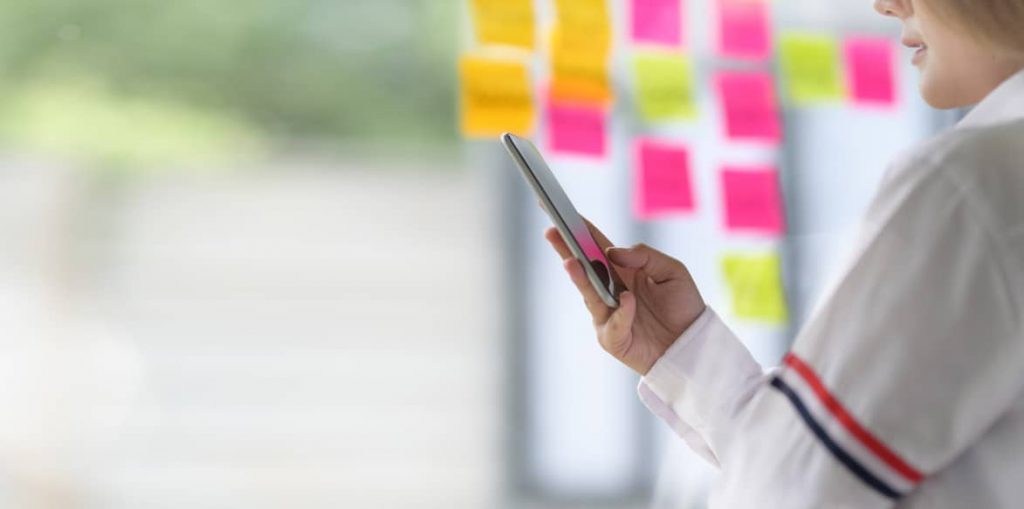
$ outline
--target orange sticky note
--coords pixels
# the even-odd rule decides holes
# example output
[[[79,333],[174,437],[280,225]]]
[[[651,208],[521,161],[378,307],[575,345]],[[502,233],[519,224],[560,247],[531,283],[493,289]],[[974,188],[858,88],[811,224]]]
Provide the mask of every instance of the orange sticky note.
[[[896,80],[895,49],[893,43],[888,38],[872,37],[850,37],[844,41],[844,55],[848,70],[847,74],[848,88],[855,103],[878,105],[893,105],[896,100]]]
[[[532,0],[472,0],[471,4],[473,20],[476,30],[478,44],[484,45],[495,44],[517,46],[528,49],[533,49],[535,45],[535,18]]]
[[[780,234],[784,232],[785,226],[781,193],[779,187],[778,174],[774,167],[748,167],[726,166],[721,171],[721,181],[726,227],[731,230],[757,232],[771,234]]]
[[[566,39],[563,30],[557,29],[552,33],[551,50],[551,76],[550,93],[555,100],[563,102],[580,102],[596,104],[606,104],[613,98],[609,66],[610,54],[601,47],[593,47]]]
[[[606,125],[607,113],[604,108],[577,104],[560,103],[552,101],[548,103],[547,116],[548,146],[549,150],[555,153],[572,154],[596,157],[603,157],[606,152]]]
[[[692,212],[695,207],[690,154],[688,148],[682,145],[649,139],[640,139],[635,142],[634,211],[638,218],[649,219],[667,215]]]
[[[596,104],[606,104],[612,100],[613,95],[607,59],[559,52],[552,55],[552,73],[550,91],[552,97],[559,101],[566,102],[578,102]]]
[[[716,76],[715,83],[723,112],[723,120],[727,137],[736,140],[747,140],[777,143],[781,140],[781,130],[779,112],[772,75],[764,72],[721,72]]]
[[[470,54],[461,57],[459,67],[461,86],[461,128],[463,135],[471,137],[493,137],[507,131],[525,136],[531,133],[535,116],[535,107],[531,92],[531,83],[526,59],[508,56],[481,54]]]
[[[722,57],[749,60],[765,60],[771,56],[771,32],[770,5],[768,0],[716,0],[718,16],[718,51]]]
[[[611,32],[611,20],[606,0],[555,0],[556,21],[551,34],[551,75],[550,92],[553,99],[560,102],[578,102],[602,105],[608,103],[612,98],[609,65],[612,41]]]

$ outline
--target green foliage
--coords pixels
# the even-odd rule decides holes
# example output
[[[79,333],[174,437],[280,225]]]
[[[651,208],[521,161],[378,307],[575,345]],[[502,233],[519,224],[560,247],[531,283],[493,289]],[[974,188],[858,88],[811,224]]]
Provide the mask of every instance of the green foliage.
[[[20,121],[36,122],[32,129],[58,128],[80,133],[68,118],[48,119],[39,115],[63,116],[61,110],[46,105],[48,92],[67,105],[67,92],[86,82],[91,92],[81,98],[98,102],[65,113],[84,122],[91,114],[104,118],[107,125],[129,129],[141,110],[159,110],[168,123],[157,133],[168,137],[173,127],[222,132],[240,140],[257,131],[273,139],[440,141],[454,140],[454,55],[458,2],[448,0],[6,0],[0,3],[0,115],[6,111],[8,140]]]
[[[183,165],[229,166],[242,160],[262,155],[264,151],[259,136],[244,123],[183,104],[149,99],[119,97],[98,86],[86,83],[36,83],[17,96],[17,101],[4,111],[0,125],[0,135],[6,142],[24,150],[58,155],[78,161],[92,163],[106,169],[125,170]]]

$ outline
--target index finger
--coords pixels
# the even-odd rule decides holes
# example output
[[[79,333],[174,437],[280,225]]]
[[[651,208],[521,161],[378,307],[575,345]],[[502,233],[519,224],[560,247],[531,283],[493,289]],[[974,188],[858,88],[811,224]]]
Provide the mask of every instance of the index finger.
[[[571,251],[556,227],[549,227],[545,232],[544,236],[552,245],[564,260],[573,256]],[[614,247],[614,245],[609,239],[586,218],[582,218],[595,241],[596,241],[603,254],[609,247]]]
[[[571,250],[565,242],[557,228],[553,227],[550,227],[546,230],[544,235],[546,239],[555,249],[563,260],[566,260],[573,257]]]
[[[562,264],[569,274],[571,280],[578,290],[583,298],[585,305],[591,314],[595,325],[603,325],[608,319],[612,311],[603,301],[592,285],[584,270],[583,265],[577,259],[567,259]]]

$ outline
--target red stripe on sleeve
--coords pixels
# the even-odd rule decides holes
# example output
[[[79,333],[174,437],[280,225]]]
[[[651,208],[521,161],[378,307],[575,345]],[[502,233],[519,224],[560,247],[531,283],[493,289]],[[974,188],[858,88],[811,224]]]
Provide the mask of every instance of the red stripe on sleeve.
[[[799,374],[808,384],[823,404],[846,429],[866,447],[896,471],[915,484],[920,482],[924,476],[916,469],[911,466],[879,440],[869,431],[861,426],[829,392],[808,364],[797,357],[792,353],[788,353],[783,362]]]

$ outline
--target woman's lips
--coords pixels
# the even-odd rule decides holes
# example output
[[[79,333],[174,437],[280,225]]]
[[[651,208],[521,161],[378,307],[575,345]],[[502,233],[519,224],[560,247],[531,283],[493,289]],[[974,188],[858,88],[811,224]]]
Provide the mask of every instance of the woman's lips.
[[[900,41],[905,46],[911,49],[917,49],[913,53],[913,65],[915,66],[923,60],[928,52],[928,45],[922,40],[915,37],[904,36]]]
[[[901,43],[905,46],[911,49],[916,49],[912,61],[915,66],[922,61],[926,54],[928,47],[923,41],[923,40],[914,36],[906,35],[901,38]]]
[[[920,64],[923,60],[927,52],[927,46],[921,46],[916,51],[913,56],[912,63],[916,65]]]

